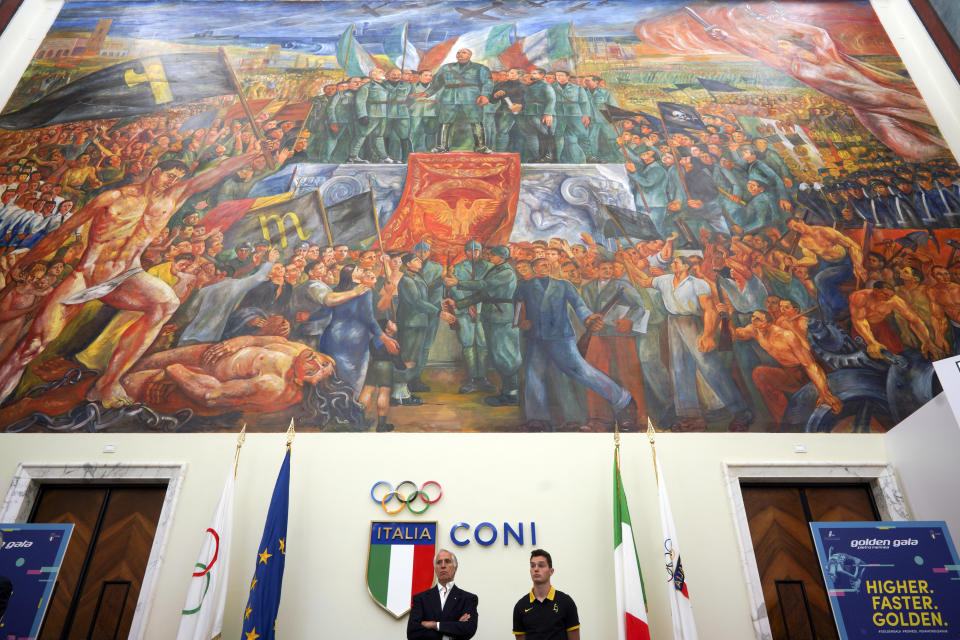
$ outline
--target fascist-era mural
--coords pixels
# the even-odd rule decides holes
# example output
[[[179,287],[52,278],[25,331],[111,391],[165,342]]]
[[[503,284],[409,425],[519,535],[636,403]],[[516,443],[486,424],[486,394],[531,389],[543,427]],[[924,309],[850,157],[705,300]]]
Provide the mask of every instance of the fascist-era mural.
[[[552,0],[320,2],[158,2],[66,2],[0,117],[0,423],[6,431],[216,431],[240,427],[332,431],[630,431],[653,425],[671,431],[884,431],[938,392],[931,361],[960,351],[960,201],[957,164],[868,2],[653,2]]]

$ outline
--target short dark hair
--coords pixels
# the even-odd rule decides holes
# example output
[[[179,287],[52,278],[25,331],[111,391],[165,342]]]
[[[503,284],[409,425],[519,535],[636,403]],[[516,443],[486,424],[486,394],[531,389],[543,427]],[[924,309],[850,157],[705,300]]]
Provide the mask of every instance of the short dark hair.
[[[546,551],[540,548],[532,550],[530,557],[531,561],[535,557],[544,557],[546,560],[549,568],[552,568],[552,558],[550,554]]]
[[[189,173],[189,167],[184,162],[174,159],[167,159],[169,160],[164,160],[158,163],[155,168],[160,169],[161,172],[165,172],[171,170],[178,170],[185,174]]]

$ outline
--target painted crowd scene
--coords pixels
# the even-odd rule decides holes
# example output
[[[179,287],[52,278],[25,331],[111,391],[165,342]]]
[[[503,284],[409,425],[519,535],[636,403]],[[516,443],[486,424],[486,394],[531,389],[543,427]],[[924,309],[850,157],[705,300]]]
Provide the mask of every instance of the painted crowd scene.
[[[884,432],[940,392],[930,362],[960,352],[960,169],[869,2],[708,2],[597,0],[287,2],[67,1],[0,115],[0,424],[5,432],[286,430],[327,431],[596,432],[658,430],[681,432]]]

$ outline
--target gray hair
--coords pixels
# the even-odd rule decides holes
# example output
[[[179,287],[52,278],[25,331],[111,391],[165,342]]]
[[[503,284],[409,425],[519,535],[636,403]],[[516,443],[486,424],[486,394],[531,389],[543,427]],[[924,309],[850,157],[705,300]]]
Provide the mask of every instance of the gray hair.
[[[442,552],[446,552],[452,557],[455,568],[458,568],[458,560],[455,554],[451,550],[441,548],[437,550],[434,560],[435,565],[441,551]]]

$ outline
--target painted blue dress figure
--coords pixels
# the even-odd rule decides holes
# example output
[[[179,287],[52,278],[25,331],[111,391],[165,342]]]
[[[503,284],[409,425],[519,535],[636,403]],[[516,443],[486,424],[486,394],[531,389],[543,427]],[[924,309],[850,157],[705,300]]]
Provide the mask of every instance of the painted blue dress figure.
[[[368,291],[341,305],[331,308],[331,320],[320,340],[319,347],[321,352],[329,355],[335,359],[337,375],[357,392],[361,389],[368,365],[370,341],[374,340],[375,347],[382,344],[394,354],[399,351],[396,341],[384,334],[375,318],[372,292]],[[375,283],[375,275],[365,270],[356,269],[355,265],[346,265],[341,269],[339,282],[333,291],[347,291],[355,288],[354,275],[360,283],[371,288]]]

